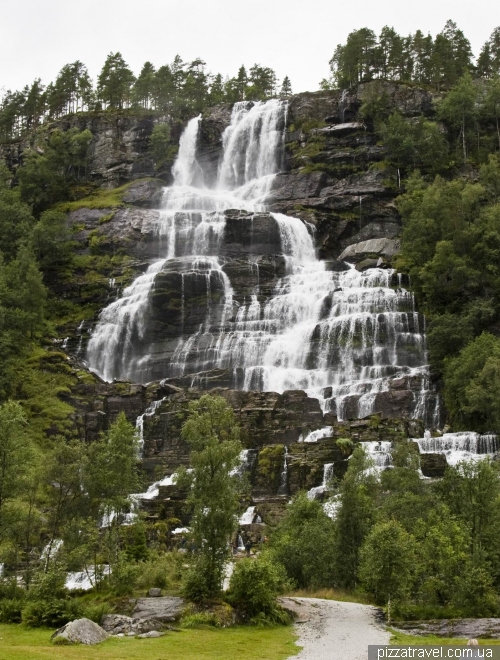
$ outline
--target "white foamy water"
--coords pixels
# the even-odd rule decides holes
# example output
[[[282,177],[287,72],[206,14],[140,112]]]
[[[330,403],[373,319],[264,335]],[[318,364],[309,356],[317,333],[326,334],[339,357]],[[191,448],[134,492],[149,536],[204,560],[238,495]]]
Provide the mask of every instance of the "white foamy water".
[[[331,478],[333,474],[334,463],[324,464],[323,469],[323,478],[321,486],[311,488],[307,493],[307,497],[312,500],[312,499],[316,499],[317,495],[321,495],[328,489],[328,483]]]
[[[390,441],[374,441],[370,442],[363,442],[362,445],[369,457],[374,463],[372,470],[377,474],[386,469],[392,467],[393,463],[391,452],[392,444]]]
[[[190,121],[183,135],[174,169],[175,185],[165,190],[162,215],[157,228],[158,247],[162,257],[125,289],[121,297],[102,311],[89,342],[87,356],[89,366],[108,382],[117,377],[146,382],[159,377],[192,376],[192,384],[201,382],[195,374],[215,369],[227,369],[237,389],[283,392],[288,389],[301,389],[320,400],[323,410],[335,412],[340,420],[365,416],[377,410],[377,398],[396,382],[409,393],[413,415],[424,419],[428,425],[436,425],[439,419],[437,396],[430,390],[424,320],[416,310],[412,294],[403,288],[395,271],[374,268],[361,273],[352,267],[344,272],[333,272],[316,256],[314,227],[294,217],[272,213],[286,264],[286,274],[278,280],[270,296],[262,296],[258,288],[242,302],[236,302],[231,281],[224,269],[226,258],[219,256],[226,229],[226,209],[262,212],[274,177],[281,169],[287,103],[275,100],[262,103],[236,103],[231,120],[223,135],[223,150],[215,186],[207,189],[196,155],[200,116]],[[156,280],[164,272],[175,272],[180,290],[181,335],[175,338],[173,347],[160,358],[162,372],[158,375],[159,351],[158,341],[149,339],[147,320]],[[192,292],[195,285],[200,306],[203,295],[207,305],[194,332],[188,322],[194,312]]]
[[[462,461],[477,461],[491,458],[497,453],[500,448],[500,443],[496,434],[486,434],[482,435],[474,432],[466,432],[446,433],[439,437],[431,437],[431,433],[426,433],[426,437],[414,440],[418,443],[420,454],[434,453],[445,454],[448,465],[455,466]]]
[[[299,438],[299,442],[314,443],[321,439],[331,437],[333,431],[333,427],[329,426],[311,432],[304,438]]]

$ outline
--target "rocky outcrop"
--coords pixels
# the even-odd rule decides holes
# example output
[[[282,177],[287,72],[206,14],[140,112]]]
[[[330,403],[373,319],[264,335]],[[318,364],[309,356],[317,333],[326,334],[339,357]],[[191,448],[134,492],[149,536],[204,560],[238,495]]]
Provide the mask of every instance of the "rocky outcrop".
[[[445,454],[441,453],[426,453],[420,455],[420,461],[422,473],[425,477],[436,478],[443,477],[445,471],[448,466]]]
[[[339,256],[339,260],[358,264],[359,265],[364,264],[364,267],[372,267],[390,263],[392,259],[400,250],[400,241],[387,238],[379,238],[365,241],[348,246]]]
[[[9,145],[0,145],[0,159],[5,158],[8,167],[15,171],[24,160],[26,152],[34,145],[34,140],[43,137],[43,131],[48,132],[57,129],[64,131],[75,128],[81,131],[88,129],[93,135],[87,157],[89,178],[101,187],[113,188],[138,179],[159,176],[167,183],[171,182],[171,162],[167,162],[158,169],[152,156],[150,146],[150,138],[155,125],[166,123],[170,126],[173,146],[178,142],[183,126],[173,122],[169,116],[155,113],[122,112],[112,112],[81,113],[64,117],[45,125],[35,134],[28,135],[23,141]]]
[[[86,618],[83,618],[72,621],[56,631],[50,639],[56,644],[76,644],[95,645],[105,641],[109,636],[104,629],[92,621]]]
[[[232,107],[230,104],[223,104],[209,109],[204,112],[200,127],[199,142],[199,147],[197,159],[203,171],[205,184],[208,186],[212,185],[216,182],[219,161],[222,150],[222,134],[230,122]]]
[[[179,619],[184,608],[184,600],[177,597],[153,597],[136,599],[132,615],[128,616],[117,614],[103,616],[102,627],[110,635],[129,635],[134,634],[142,637],[151,636],[147,633],[156,632],[159,637],[158,632],[166,628],[170,624]]]
[[[131,184],[122,197],[123,202],[126,204],[130,204],[141,207],[152,208],[158,208],[161,204],[163,194],[164,182],[157,179],[146,179]]]
[[[420,636],[425,635],[435,635],[443,637],[447,637],[471,639],[500,639],[500,618],[490,618],[462,619],[459,618],[455,619],[447,619],[423,621],[397,622],[395,627],[407,634]]]

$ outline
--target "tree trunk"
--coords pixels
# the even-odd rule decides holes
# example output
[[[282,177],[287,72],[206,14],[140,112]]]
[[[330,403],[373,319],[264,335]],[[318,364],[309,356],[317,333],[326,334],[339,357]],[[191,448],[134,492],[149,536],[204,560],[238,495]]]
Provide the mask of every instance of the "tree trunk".
[[[465,116],[463,117],[462,128],[462,137],[463,151],[464,165],[466,162],[467,157],[466,150],[465,131]]]

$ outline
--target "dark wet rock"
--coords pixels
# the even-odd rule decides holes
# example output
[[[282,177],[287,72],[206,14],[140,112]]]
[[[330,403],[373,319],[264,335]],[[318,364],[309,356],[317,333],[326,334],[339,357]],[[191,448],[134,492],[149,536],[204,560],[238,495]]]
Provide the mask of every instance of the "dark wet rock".
[[[50,638],[55,643],[63,643],[93,645],[98,644],[106,640],[109,636],[106,631],[94,622],[86,618],[83,618],[72,621],[56,631]]]
[[[230,122],[232,107],[230,104],[222,104],[208,109],[204,112],[200,126],[197,159],[203,171],[205,184],[209,186],[214,184],[217,178],[217,174],[219,161],[222,151],[222,136],[225,129]]]
[[[443,476],[445,471],[448,466],[445,454],[436,454],[426,453],[420,455],[420,463],[423,476],[437,478]]]
[[[374,170],[350,176],[322,189],[320,194],[321,198],[338,197],[349,195],[360,196],[370,194],[374,194],[383,195],[387,193],[387,188],[386,179],[392,174],[392,170]]]
[[[325,270],[333,272],[344,272],[350,269],[349,265],[345,261],[337,260],[330,260],[325,262]]]
[[[244,254],[255,254],[260,255],[277,254],[281,253],[281,242],[279,228],[275,219],[268,213],[248,213],[243,211],[229,210],[224,212],[227,217],[223,242],[221,249],[221,253],[228,256],[232,256]]]
[[[277,175],[273,182],[272,189],[270,195],[270,202],[281,200],[301,199],[311,197],[318,197],[322,189],[325,188],[330,180],[326,173],[322,172],[314,172],[310,173],[294,172],[295,173]]]

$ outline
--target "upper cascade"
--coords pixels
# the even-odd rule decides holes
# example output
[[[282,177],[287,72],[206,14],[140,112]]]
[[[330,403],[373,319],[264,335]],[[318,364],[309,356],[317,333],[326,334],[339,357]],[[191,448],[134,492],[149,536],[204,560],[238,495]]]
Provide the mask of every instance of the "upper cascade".
[[[439,422],[438,399],[429,385],[424,319],[415,309],[413,297],[394,270],[375,268],[361,273],[347,264],[338,271],[316,257],[314,227],[297,218],[275,213],[265,213],[265,201],[282,164],[287,105],[283,100],[235,103],[230,123],[224,132],[216,186],[207,189],[196,152],[201,116],[191,120],[184,131],[174,169],[174,185],[164,190],[163,209],[157,228],[158,259],[124,291],[122,296],[103,310],[90,339],[87,352],[88,365],[105,380],[126,379],[142,382],[165,378],[189,378],[190,384],[210,387],[206,373],[216,369],[228,372],[228,387],[281,392],[288,389],[301,389],[320,400],[323,410],[336,413],[340,419],[366,416],[380,409],[382,396],[403,390],[408,411],[433,426]]]

